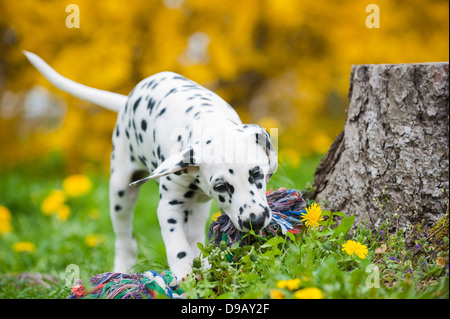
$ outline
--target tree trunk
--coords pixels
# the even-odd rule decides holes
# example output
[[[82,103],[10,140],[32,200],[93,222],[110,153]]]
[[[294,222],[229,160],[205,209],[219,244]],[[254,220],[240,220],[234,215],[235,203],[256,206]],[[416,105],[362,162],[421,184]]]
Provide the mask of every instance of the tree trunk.
[[[325,202],[324,209],[344,212],[348,215],[355,214],[357,221],[366,222],[371,228],[378,228],[387,218],[395,228],[414,225],[423,220],[425,225],[430,225],[445,214],[447,208],[449,184],[449,67],[447,63],[436,63],[384,65],[361,65],[353,66],[351,71],[349,96],[350,104],[344,129],[334,142],[316,170],[314,185],[316,189],[313,196],[319,204]]]

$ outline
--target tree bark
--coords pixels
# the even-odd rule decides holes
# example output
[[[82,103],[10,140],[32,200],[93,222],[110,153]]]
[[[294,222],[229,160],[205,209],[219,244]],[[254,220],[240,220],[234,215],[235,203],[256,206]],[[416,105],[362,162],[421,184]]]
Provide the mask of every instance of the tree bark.
[[[324,209],[344,212],[348,215],[355,214],[357,221],[366,222],[369,227],[378,228],[387,218],[395,228],[414,225],[424,220],[424,225],[430,225],[445,214],[447,208],[449,184],[449,67],[447,63],[438,63],[381,65],[352,65],[349,95],[350,104],[344,129],[334,142],[316,170],[314,185],[316,189],[312,197],[319,203],[326,201]]]

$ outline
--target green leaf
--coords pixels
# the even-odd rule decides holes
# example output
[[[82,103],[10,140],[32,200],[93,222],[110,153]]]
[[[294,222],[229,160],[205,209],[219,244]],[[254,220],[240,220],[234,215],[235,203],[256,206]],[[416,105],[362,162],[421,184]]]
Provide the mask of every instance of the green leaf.
[[[334,232],[334,230],[330,229],[328,231],[322,232],[316,232],[316,237],[322,237],[332,235]]]
[[[330,237],[330,239],[336,238],[343,234],[345,238],[346,233],[347,234],[351,227],[354,221],[355,217],[355,215],[352,215],[352,216],[342,219],[340,223],[334,230],[333,236],[332,234]]]
[[[273,258],[281,254],[281,250],[278,248],[272,248],[274,249],[267,250],[263,255],[263,256],[271,258]]]
[[[329,217],[331,215],[331,211],[329,210],[327,211],[323,211],[321,215],[325,217]]]
[[[270,239],[264,244],[260,247],[263,248],[267,248],[274,247],[276,248],[280,243],[284,243],[285,241],[285,239],[283,237],[277,236]]]
[[[286,235],[286,237],[290,238],[292,241],[295,241],[295,235],[293,233],[289,232],[287,232]]]
[[[198,247],[202,253],[204,257],[208,257],[209,255],[209,254],[205,249],[204,245],[200,242],[198,242],[197,245]]]
[[[339,212],[333,212],[333,216],[335,216],[346,217],[345,213]]]
[[[240,242],[239,240],[235,242],[230,248],[232,251],[238,250],[240,247]]]

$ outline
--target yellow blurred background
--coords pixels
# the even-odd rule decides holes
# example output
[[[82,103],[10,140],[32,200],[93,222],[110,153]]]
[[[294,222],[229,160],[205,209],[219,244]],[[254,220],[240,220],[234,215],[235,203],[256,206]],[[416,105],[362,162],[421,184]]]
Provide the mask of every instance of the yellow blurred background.
[[[280,161],[294,167],[300,165],[302,158],[315,154],[324,154],[344,125],[351,64],[403,63],[449,61],[449,2],[436,0],[305,1],[289,0],[144,0],[122,1],[118,0],[18,1],[0,0],[0,170],[22,165],[32,165],[36,160],[59,154],[68,172],[82,172],[90,168],[108,173],[111,140],[116,114],[72,97],[54,88],[25,59],[22,50],[28,50],[37,54],[64,76],[86,85],[127,95],[140,80],[157,72],[167,70],[177,72],[215,91],[236,109],[245,123],[258,123],[267,129],[278,128]],[[366,6],[373,3],[379,6],[380,28],[368,28]],[[79,7],[80,28],[68,28],[65,21],[71,13],[65,10],[70,3]]]

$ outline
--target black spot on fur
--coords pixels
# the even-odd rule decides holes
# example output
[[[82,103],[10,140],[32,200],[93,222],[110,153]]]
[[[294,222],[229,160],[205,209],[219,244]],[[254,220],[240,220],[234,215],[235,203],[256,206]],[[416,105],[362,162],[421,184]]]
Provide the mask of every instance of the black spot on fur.
[[[166,221],[171,224],[176,224],[177,223],[176,219],[172,218],[171,218]]]
[[[234,174],[234,171],[231,169],[229,169],[229,172],[232,174]]]
[[[154,82],[154,80],[153,80],[149,82],[146,87],[149,88]]]
[[[118,196],[120,197],[124,197],[122,196],[126,193],[124,192],[126,191],[122,190],[118,192]]]
[[[265,207],[264,210],[264,214],[263,212],[264,217],[269,218],[270,214],[270,211],[268,207]]]
[[[225,198],[221,195],[218,196],[219,201],[224,202],[225,202]]]
[[[193,106],[191,106],[187,108],[185,112],[187,113],[191,111],[193,108]]]
[[[160,160],[161,156],[161,149],[159,145],[157,148],[157,156]]]
[[[161,187],[166,191],[168,191],[168,187],[167,189],[166,185],[162,185]]]
[[[153,99],[151,97],[148,103],[147,108],[148,109],[150,114],[152,113],[153,109],[153,108],[155,105],[156,101]]]
[[[141,100],[141,97],[139,97],[135,102],[133,108],[133,112],[136,112],[137,107],[138,107]]]
[[[144,120],[142,120],[141,123],[141,127],[143,131],[146,131],[147,127],[147,122]]]
[[[138,156],[138,158],[144,166],[147,166],[147,159],[143,156]]]
[[[116,212],[121,210],[123,208],[119,205],[115,205],[115,207],[114,208]]]
[[[125,131],[125,133],[127,138],[128,138],[129,140],[130,136],[127,128]]]
[[[185,199],[186,198],[192,198],[195,193],[195,192],[191,190],[187,192],[184,194]]]
[[[240,207],[239,209],[239,213],[242,214],[244,210],[243,207]]]
[[[177,258],[181,259],[185,257],[186,256],[186,252],[180,252],[177,254]]]
[[[117,125],[116,130],[116,137],[119,137],[120,133],[119,132],[119,128]]]
[[[156,117],[158,117],[162,115],[166,112],[166,108],[163,108],[157,115]]]
[[[211,140],[207,140],[206,143],[206,144],[210,144],[211,142]]]
[[[189,189],[193,190],[197,190],[198,188],[198,186],[196,184],[192,183],[189,185]]]
[[[185,202],[181,201],[175,199],[173,201],[172,199],[169,203],[170,205],[174,205],[185,204],[183,203]]]
[[[159,82],[157,82],[152,86],[151,90],[154,90],[159,84]]]
[[[171,94],[176,93],[177,89],[175,88],[171,89],[164,97],[165,98]]]

